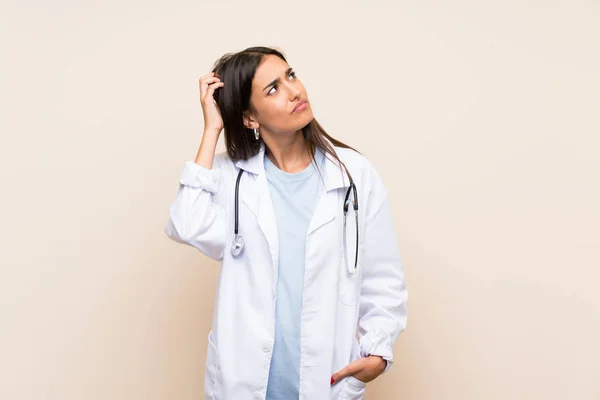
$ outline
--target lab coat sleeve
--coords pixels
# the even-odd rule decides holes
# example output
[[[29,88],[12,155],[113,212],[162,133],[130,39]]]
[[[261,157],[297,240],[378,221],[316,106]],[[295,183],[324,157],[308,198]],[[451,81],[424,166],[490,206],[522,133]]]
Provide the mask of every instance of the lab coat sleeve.
[[[170,217],[164,230],[168,237],[180,243],[186,244],[196,248],[209,257],[216,260],[221,260],[226,246],[226,214],[224,205],[225,197],[222,187],[222,175],[218,159],[216,156],[213,169],[207,169],[191,161],[186,161],[179,181],[179,185],[176,196],[170,207]]]
[[[373,168],[374,184],[367,200],[364,234],[364,247],[362,267],[362,276],[358,328],[358,334],[361,356],[376,355],[381,356],[386,362],[385,372],[389,370],[394,360],[393,353],[393,346],[398,336],[406,328],[407,314],[407,290],[401,258],[392,216],[388,204],[387,192],[377,172]]]

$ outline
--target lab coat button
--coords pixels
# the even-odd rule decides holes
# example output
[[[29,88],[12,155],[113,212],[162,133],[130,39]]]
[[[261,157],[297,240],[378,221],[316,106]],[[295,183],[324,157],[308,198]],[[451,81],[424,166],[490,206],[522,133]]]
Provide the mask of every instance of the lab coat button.
[[[260,393],[254,393],[252,397],[253,400],[262,400],[262,397]]]
[[[271,350],[271,344],[268,342],[263,342],[262,347],[263,352],[267,353],[268,352]]]

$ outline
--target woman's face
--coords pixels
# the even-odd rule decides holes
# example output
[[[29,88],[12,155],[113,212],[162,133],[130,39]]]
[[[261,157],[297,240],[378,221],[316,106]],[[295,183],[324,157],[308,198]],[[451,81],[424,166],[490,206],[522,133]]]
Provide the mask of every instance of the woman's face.
[[[250,103],[254,110],[254,114],[248,119],[250,129],[258,126],[261,134],[272,134],[277,135],[294,133],[306,126],[313,118],[312,112],[305,88],[293,70],[285,61],[275,55],[267,55],[263,59],[256,72],[252,84],[252,91]],[[305,101],[307,103],[295,111],[295,107]]]

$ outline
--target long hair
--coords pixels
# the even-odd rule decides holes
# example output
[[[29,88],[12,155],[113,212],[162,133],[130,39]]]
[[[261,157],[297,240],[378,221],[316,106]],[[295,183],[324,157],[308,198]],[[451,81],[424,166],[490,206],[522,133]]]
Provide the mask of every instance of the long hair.
[[[258,46],[260,47],[251,47],[236,53],[227,53],[215,62],[212,71],[220,77],[221,81],[227,84],[215,91],[214,96],[223,120],[226,149],[232,161],[246,160],[259,152],[261,145],[261,140],[255,140],[252,130],[246,127],[243,122],[243,113],[251,108],[250,99],[253,79],[257,69],[263,59],[267,55],[275,55],[287,63],[285,56],[279,51],[273,48]],[[323,127],[313,118],[302,130],[302,134],[307,142],[310,155],[314,159],[315,148],[319,148],[325,155],[329,155],[335,159],[340,167],[345,169],[349,173],[345,165],[339,158],[332,144],[338,147],[347,148],[358,151],[327,134]]]

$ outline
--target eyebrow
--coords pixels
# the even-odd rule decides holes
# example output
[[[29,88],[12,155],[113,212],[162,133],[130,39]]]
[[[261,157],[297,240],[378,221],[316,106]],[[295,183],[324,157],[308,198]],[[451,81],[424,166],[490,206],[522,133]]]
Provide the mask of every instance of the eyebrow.
[[[275,85],[275,84],[280,82],[280,78],[277,78],[271,82],[264,87],[263,90],[263,91],[269,87]],[[287,69],[285,73],[286,76],[294,69],[290,67],[290,68]]]

